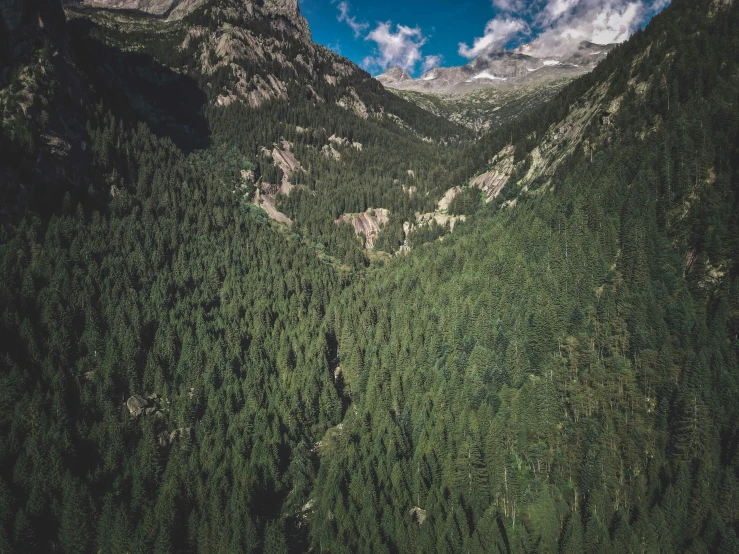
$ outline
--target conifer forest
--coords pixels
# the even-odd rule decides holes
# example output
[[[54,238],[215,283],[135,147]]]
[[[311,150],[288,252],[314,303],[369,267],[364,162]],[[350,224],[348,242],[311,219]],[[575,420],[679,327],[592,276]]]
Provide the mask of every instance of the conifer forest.
[[[315,42],[294,0],[174,0],[166,16],[63,0],[0,1],[0,554],[463,553],[526,554],[645,553],[739,553],[739,1],[675,0],[594,67],[549,96],[482,132],[432,112],[385,87],[362,68]]]

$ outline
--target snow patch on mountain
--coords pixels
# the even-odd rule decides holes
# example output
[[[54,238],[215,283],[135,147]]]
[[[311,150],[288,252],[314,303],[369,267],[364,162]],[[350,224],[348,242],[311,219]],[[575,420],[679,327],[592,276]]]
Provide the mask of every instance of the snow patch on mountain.
[[[482,72],[472,77],[473,80],[480,79],[498,80],[502,81],[506,81],[507,79],[508,78],[499,77],[494,75],[487,72]]]

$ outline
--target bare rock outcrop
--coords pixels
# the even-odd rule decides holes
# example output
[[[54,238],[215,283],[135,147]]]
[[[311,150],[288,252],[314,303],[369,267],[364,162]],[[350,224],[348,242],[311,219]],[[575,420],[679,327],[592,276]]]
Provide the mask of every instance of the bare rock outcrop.
[[[297,0],[266,0],[259,2],[252,0],[246,0],[234,6],[225,5],[222,9],[231,9],[228,11],[239,12],[243,15],[254,16],[271,16],[277,26],[284,27],[284,30],[296,32],[298,35],[310,38],[310,32],[307,22],[301,15]],[[209,0],[83,0],[83,4],[97,8],[133,10],[164,18],[170,21],[179,20],[185,17],[207,2]]]
[[[328,158],[332,158],[338,161],[341,157],[341,154],[333,145],[329,144],[322,147],[322,154]]]
[[[163,448],[171,445],[179,439],[185,439],[189,440],[192,439],[192,430],[189,426],[185,428],[179,428],[170,432],[165,429],[158,433],[157,438],[158,445]]]
[[[335,224],[348,223],[353,226],[355,234],[362,234],[365,238],[365,245],[367,249],[372,249],[376,239],[381,229],[389,220],[389,210],[381,208],[375,209],[371,208],[364,213],[350,214],[344,214],[334,222]]]
[[[347,110],[352,111],[359,117],[363,119],[369,119],[369,112],[367,107],[353,88],[349,88],[349,95],[343,97],[337,101],[337,105]]]
[[[292,225],[292,220],[280,211],[275,208],[275,197],[272,195],[263,194],[257,189],[254,194],[253,203],[257,206],[265,211],[270,218],[279,223],[282,223],[288,226]]]
[[[286,175],[301,168],[300,164],[296,159],[290,150],[290,145],[288,143],[283,145],[283,150],[276,147],[272,150],[271,155],[276,165],[280,167],[285,175]]]
[[[131,416],[135,417],[141,414],[149,406],[149,402],[144,397],[137,395],[133,395],[127,400],[126,405],[131,415]]]
[[[462,187],[454,187],[448,190],[447,190],[442,198],[438,203],[438,211],[447,211],[453,199],[462,191]]]
[[[498,196],[507,183],[513,171],[514,165],[514,152],[515,150],[513,146],[507,146],[498,153],[491,161],[492,169],[470,180],[470,186],[478,188],[486,193],[486,202],[490,202]]]
[[[362,152],[363,146],[361,143],[351,141],[350,139],[344,137],[340,137],[334,134],[328,138],[329,144],[323,147],[323,153],[327,156],[332,156],[336,159],[342,157],[338,148],[346,148],[350,147]]]
[[[429,212],[431,213],[417,214],[416,217],[416,225],[412,227],[412,228],[429,224],[434,221],[440,226],[444,227],[448,224],[451,232],[453,231],[457,222],[462,222],[466,221],[466,216],[463,215],[455,216],[437,212]]]
[[[414,521],[420,526],[423,524],[426,518],[426,510],[423,509],[415,505],[409,512]]]

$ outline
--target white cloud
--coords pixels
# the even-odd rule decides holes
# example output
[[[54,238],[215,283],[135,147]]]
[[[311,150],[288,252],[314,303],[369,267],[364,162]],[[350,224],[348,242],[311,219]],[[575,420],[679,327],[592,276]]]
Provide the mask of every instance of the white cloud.
[[[560,19],[578,5],[583,3],[582,0],[549,0],[543,10],[538,15],[537,19],[544,25],[549,25]]]
[[[385,23],[378,23],[377,27],[367,35],[366,39],[375,42],[377,47],[374,55],[366,57],[363,64],[366,68],[378,67],[384,70],[396,65],[410,72],[422,58],[421,47],[427,42],[420,28],[397,25],[394,33],[392,29],[392,22]]]
[[[422,67],[422,71],[425,73],[441,65],[443,60],[443,56],[439,55],[431,55],[425,57],[423,61]]]
[[[484,36],[475,38],[472,48],[463,43],[459,43],[459,54],[464,57],[470,59],[478,57],[481,53],[489,51],[500,50],[515,36],[524,34],[528,32],[528,26],[524,20],[508,17],[491,19],[485,26]]]
[[[619,43],[625,41],[644,20],[655,3],[648,4],[642,0],[550,0],[541,16],[544,27],[532,43],[529,53],[537,56],[556,55],[563,55],[576,49],[580,42],[587,41],[599,44]],[[655,0],[664,4],[665,0]]]
[[[369,24],[365,22],[358,22],[354,16],[350,16],[349,13],[350,8],[348,3],[346,1],[342,1],[338,4],[339,14],[337,17],[338,21],[347,23],[347,24],[353,31],[355,38],[360,36],[369,26]]]
[[[522,40],[527,36],[536,36],[525,52],[540,57],[564,55],[576,49],[581,41],[587,41],[602,44],[623,42],[651,15],[664,8],[671,0],[492,0],[493,6],[500,14],[486,24],[483,36],[475,39],[472,47],[460,42],[459,54],[469,59],[475,58],[484,52],[499,50],[514,39]]]
[[[516,12],[520,11],[524,8],[525,4],[524,0],[493,0],[493,6],[499,10],[506,12]]]

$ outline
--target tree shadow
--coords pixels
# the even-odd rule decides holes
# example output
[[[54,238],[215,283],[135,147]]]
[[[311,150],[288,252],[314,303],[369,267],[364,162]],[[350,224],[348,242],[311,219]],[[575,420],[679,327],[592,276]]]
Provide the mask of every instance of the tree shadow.
[[[203,112],[207,98],[194,79],[176,72],[161,63],[149,54],[119,49],[106,44],[95,37],[98,26],[88,19],[78,18],[69,22],[71,42],[77,59],[95,86],[118,113],[126,114],[134,119],[146,122],[156,135],[169,138],[185,153],[206,148],[210,145],[210,129]]]

